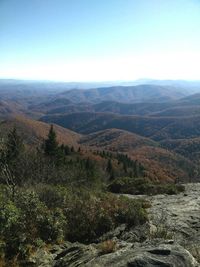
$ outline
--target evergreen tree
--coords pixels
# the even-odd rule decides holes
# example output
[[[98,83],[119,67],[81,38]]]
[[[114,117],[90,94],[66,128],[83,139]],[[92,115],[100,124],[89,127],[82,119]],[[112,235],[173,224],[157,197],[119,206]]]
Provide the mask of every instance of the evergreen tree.
[[[123,169],[126,174],[127,172],[127,166],[125,162],[123,164]]]
[[[0,171],[1,181],[7,185],[8,192],[11,193],[13,200],[16,190],[16,186],[21,184],[22,180],[22,170],[21,165],[20,165],[23,159],[23,155],[24,149],[23,141],[19,134],[18,135],[17,131],[15,127],[8,133],[7,137],[7,141],[5,143],[4,149],[1,151],[0,156]]]
[[[113,178],[114,180],[114,170],[112,164],[111,159],[109,159],[107,164],[106,171],[109,173],[111,181]]]
[[[44,146],[44,151],[46,155],[51,156],[56,156],[58,152],[58,143],[56,139],[56,132],[54,130],[53,125],[51,125],[48,135],[48,137],[45,141]]]
[[[93,161],[91,161],[88,157],[85,163],[85,168],[87,172],[87,175],[91,177],[92,176],[94,176],[95,166]]]
[[[111,159],[109,159],[107,163],[106,171],[109,173],[111,173],[113,168],[112,166]]]
[[[134,177],[138,177],[139,176],[138,169],[138,164],[137,159],[134,163],[133,167]]]
[[[17,132],[16,128],[14,127],[8,134],[8,138],[6,144],[6,157],[8,161],[8,162],[13,160],[17,159],[17,158],[23,150],[24,147],[22,138],[21,138]]]
[[[85,167],[88,171],[90,169],[92,164],[91,163],[90,159],[88,157],[85,163]]]

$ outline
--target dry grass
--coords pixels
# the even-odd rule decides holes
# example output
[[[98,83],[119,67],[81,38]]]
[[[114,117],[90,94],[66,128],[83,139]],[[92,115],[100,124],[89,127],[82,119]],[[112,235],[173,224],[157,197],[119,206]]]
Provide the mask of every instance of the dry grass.
[[[147,200],[144,199],[142,203],[142,207],[145,209],[151,208],[152,206],[151,202]]]
[[[176,238],[175,237],[175,229],[173,229],[172,225],[169,225],[166,212],[165,210],[161,210],[161,212],[157,216],[153,218],[153,225],[152,229],[150,229],[149,239],[153,239],[160,238],[167,240]]]
[[[196,260],[199,264],[200,262],[200,246],[194,245],[194,246],[190,248],[186,248]]]
[[[0,267],[20,267],[20,264],[19,264],[17,256],[16,257],[9,261],[4,260],[6,259],[0,258]]]
[[[100,254],[108,254],[113,252],[117,250],[117,242],[113,240],[107,240],[99,244]]]
[[[165,225],[160,225],[156,227],[154,231],[151,232],[149,237],[150,239],[154,239],[161,238],[166,240],[173,239],[174,236],[172,232],[170,231],[169,230]]]

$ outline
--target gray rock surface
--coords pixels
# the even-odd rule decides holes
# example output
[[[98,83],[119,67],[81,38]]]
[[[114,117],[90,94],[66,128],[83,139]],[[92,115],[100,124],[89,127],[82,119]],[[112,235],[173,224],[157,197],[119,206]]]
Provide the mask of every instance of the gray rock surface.
[[[107,267],[161,267],[199,267],[200,265],[191,254],[195,255],[200,261],[200,184],[186,184],[186,192],[176,195],[139,196],[150,201],[152,205],[148,210],[150,221],[142,226],[131,229],[127,229],[126,225],[122,225],[114,230],[102,236],[97,242],[101,242],[105,240],[112,239],[117,243],[116,248],[112,253],[102,254],[102,250],[99,244],[84,245],[77,243],[66,243],[62,246],[54,246],[49,253],[38,251],[38,255],[35,255],[35,266],[40,267]],[[131,198],[138,198],[138,196],[127,195]]]
[[[190,246],[195,244],[200,247],[200,183],[185,184],[186,192],[175,195],[163,195],[149,196],[145,196],[145,198],[151,202],[151,208],[148,209],[149,216],[151,228],[151,231],[154,232],[158,231],[162,228],[167,232],[169,236],[177,242],[185,247]],[[127,195],[131,198],[136,198],[136,196]],[[139,197],[144,198],[144,196]]]
[[[163,244],[156,246],[148,245],[144,245],[140,247],[128,246],[123,247],[114,252],[109,254],[101,255],[99,251],[95,247],[91,246],[85,246],[80,244],[76,244],[65,250],[60,254],[56,258],[54,262],[53,267],[75,267],[79,266],[94,267],[104,267],[108,266],[125,267],[152,267],[156,266],[165,267],[197,267],[198,265],[194,258],[193,258],[189,252],[179,245]]]

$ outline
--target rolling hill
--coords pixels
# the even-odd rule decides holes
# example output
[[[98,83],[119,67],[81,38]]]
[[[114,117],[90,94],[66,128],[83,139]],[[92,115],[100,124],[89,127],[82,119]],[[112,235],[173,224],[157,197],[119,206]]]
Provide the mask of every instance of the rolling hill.
[[[66,101],[64,100],[69,101],[68,99],[57,99],[54,101],[59,103],[59,105],[55,105],[55,107],[52,107],[51,104],[53,102],[46,102],[42,104],[35,106],[30,107],[31,110],[36,111],[42,112],[44,114],[65,114],[69,113],[88,112],[100,112],[113,113],[123,115],[150,115],[155,112],[159,112],[166,109],[174,106],[173,103],[175,102],[155,103],[126,103],[111,101],[104,101],[96,104],[86,103],[63,103]]]
[[[194,163],[190,160],[172,151],[167,150],[159,147],[145,146],[146,147],[141,147],[134,150],[128,153],[130,157],[137,160],[142,163],[145,167],[147,171],[147,176],[153,180],[162,181],[175,181],[173,180],[187,181],[196,180],[196,172],[198,172],[199,167]]]
[[[62,98],[66,98],[70,100],[75,103],[87,102],[94,103],[99,103],[103,101],[112,101],[128,103],[152,102],[164,102],[179,99],[183,97],[188,95],[188,92],[183,89],[167,86],[152,85],[144,84],[146,85],[129,86],[125,86],[105,87],[93,89],[83,90],[71,90],[61,93],[58,97]]]
[[[84,134],[92,133],[98,131],[107,129],[114,128],[125,130],[142,136],[150,138],[156,141],[159,141],[167,139],[177,139],[194,138],[200,136],[200,116],[186,117],[155,117],[133,116],[123,116],[110,113],[84,113],[75,113],[64,115],[55,115],[43,116],[42,121],[55,123],[62,126]]]
[[[167,149],[175,152],[184,156],[188,158],[197,164],[199,164],[200,162],[200,137],[195,137],[197,138],[181,139],[176,139],[174,140],[170,139],[160,142],[161,146]]]
[[[47,136],[50,126],[49,124],[31,119],[27,118],[23,116],[15,116],[5,119],[1,120],[0,125],[0,131],[1,135],[5,136],[8,132],[10,130],[14,127],[16,127],[16,128],[23,138],[27,144],[38,144],[38,142],[42,142],[45,137]],[[56,130],[58,142],[61,143],[69,145],[77,146],[81,135],[67,129],[61,127],[57,125],[54,125],[55,130]]]
[[[60,144],[63,143],[77,148],[81,145],[83,152],[85,158],[89,157],[102,162],[102,164],[106,164],[105,160],[93,155],[91,151],[100,151],[104,150],[116,153],[124,153],[134,160],[136,160],[143,164],[145,168],[145,175],[153,180],[171,181],[179,177],[185,181],[191,178],[193,174],[193,170],[196,170],[198,166],[188,159],[168,149],[163,148],[156,142],[152,140],[127,131],[116,129],[108,129],[103,131],[92,133],[88,135],[81,135],[77,133],[59,126],[58,125],[54,125],[57,134],[57,138]],[[41,143],[48,133],[50,126],[49,124],[43,122],[37,121],[21,116],[15,116],[1,121],[0,126],[0,131],[1,137],[5,136],[8,132],[11,129],[15,126],[27,144],[32,145]],[[82,118],[80,118],[79,122]]]
[[[158,134],[164,129],[175,122],[179,119],[169,118],[161,118],[134,116],[123,116],[110,113],[95,113],[85,112],[83,113],[75,113],[63,115],[48,115],[41,118],[42,121],[55,123],[62,126],[84,134],[92,133],[98,131],[107,129],[114,128],[125,130],[142,136],[148,137],[155,136],[156,140],[156,134]]]
[[[94,147],[99,149],[103,149],[111,151],[115,151],[125,152],[129,151],[138,147],[147,146],[156,146],[160,145],[150,139],[137,135],[127,131],[116,129],[108,129],[101,131],[97,132],[87,135],[81,137],[80,143],[90,147]]]
[[[114,87],[110,87],[82,90],[69,90],[53,96],[55,97],[48,97],[42,102],[28,105],[29,112],[38,113],[42,115],[49,114],[63,114],[83,112],[94,112],[113,113],[123,115],[133,115],[157,117],[168,117],[195,116],[199,114],[200,100],[200,94],[189,95],[184,90],[171,87],[163,87],[151,85],[138,85],[140,86]]]
[[[168,108],[158,112],[154,112],[150,114],[149,115],[149,116],[156,117],[188,117],[199,116],[200,114],[200,105],[196,105],[190,106],[186,105],[188,106],[179,106]]]
[[[11,114],[23,114],[25,111],[23,107],[19,104],[13,101],[0,100],[0,117],[5,116],[7,116]]]
[[[185,181],[190,180],[193,174],[193,170],[194,170],[198,167],[188,159],[172,151],[167,150],[159,146],[159,144],[155,142],[150,139],[139,136],[129,132],[116,129],[109,129],[102,131],[93,133],[82,137],[80,143],[92,148],[97,149],[115,152],[118,153],[119,151],[128,154],[130,158],[139,161],[145,168],[146,176],[153,180],[162,181],[172,181],[179,178]]]
[[[184,87],[184,89],[169,84],[157,85],[151,84],[139,85],[100,87],[89,89],[80,88],[69,90],[72,84],[67,87],[65,83],[61,84],[55,83],[28,83],[11,81],[4,84],[0,81],[0,115],[1,119],[0,130],[3,136],[15,125],[27,144],[38,144],[47,136],[49,129],[49,123],[54,123],[59,143],[83,147],[86,159],[89,156],[102,161],[98,155],[92,154],[95,150],[100,151],[104,150],[116,153],[126,153],[133,159],[142,163],[145,167],[146,175],[152,179],[161,180],[173,180],[178,177],[186,180],[196,176],[200,159],[200,94],[189,95],[189,88]],[[41,119],[38,122],[32,118]]]

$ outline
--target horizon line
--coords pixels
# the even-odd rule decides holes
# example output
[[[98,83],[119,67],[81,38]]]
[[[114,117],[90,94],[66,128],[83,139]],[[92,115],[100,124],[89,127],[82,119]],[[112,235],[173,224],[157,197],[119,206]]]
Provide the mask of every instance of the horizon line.
[[[58,79],[60,80],[54,79],[32,79],[23,78],[7,77],[0,77],[0,80],[5,80],[18,81],[37,82],[46,82],[71,83],[109,83],[128,82],[132,82],[147,81],[175,81],[194,82],[200,82],[200,79],[178,79],[168,78],[164,79],[150,78],[141,78],[135,79],[117,80],[76,80],[64,80]]]

